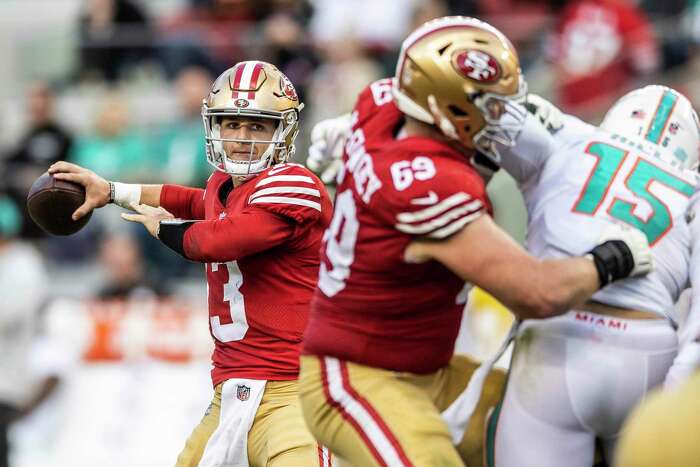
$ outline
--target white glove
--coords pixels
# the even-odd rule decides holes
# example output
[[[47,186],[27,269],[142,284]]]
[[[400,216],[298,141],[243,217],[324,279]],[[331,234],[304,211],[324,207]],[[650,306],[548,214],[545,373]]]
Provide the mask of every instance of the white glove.
[[[627,245],[632,255],[634,262],[634,267],[631,273],[626,277],[632,277],[644,275],[650,272],[653,268],[653,260],[651,251],[646,236],[639,230],[625,224],[617,223],[611,223],[603,232],[598,240],[599,245],[609,240],[621,240]]]
[[[555,105],[538,95],[529,93],[526,98],[524,105],[528,112],[535,116],[540,122],[550,133],[554,133],[563,127],[563,114]]]
[[[323,120],[316,124],[313,128],[311,134],[311,144],[306,164],[308,168],[319,175],[324,183],[330,183],[334,181],[339,170],[342,164],[342,157],[345,144],[350,134],[351,126],[351,114],[346,114],[339,117]]]

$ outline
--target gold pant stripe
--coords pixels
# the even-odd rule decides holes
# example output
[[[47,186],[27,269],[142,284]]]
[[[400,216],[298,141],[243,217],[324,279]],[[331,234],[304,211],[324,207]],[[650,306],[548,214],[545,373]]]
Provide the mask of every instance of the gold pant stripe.
[[[329,404],[335,408],[355,429],[380,465],[412,467],[411,463],[397,439],[374,407],[351,386],[346,363],[330,357],[323,357],[321,363],[324,393]]]

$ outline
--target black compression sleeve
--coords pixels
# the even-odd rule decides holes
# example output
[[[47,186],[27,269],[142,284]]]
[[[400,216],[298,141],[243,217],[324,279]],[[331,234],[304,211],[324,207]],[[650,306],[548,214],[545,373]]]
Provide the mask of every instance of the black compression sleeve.
[[[187,258],[184,251],[184,237],[186,230],[196,222],[194,221],[172,220],[165,220],[160,222],[158,237],[161,242],[169,248],[186,258]]]

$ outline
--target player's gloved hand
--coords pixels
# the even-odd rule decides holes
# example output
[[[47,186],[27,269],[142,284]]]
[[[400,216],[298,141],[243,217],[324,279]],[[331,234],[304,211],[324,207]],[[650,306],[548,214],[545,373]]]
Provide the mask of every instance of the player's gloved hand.
[[[313,128],[311,134],[311,144],[306,164],[309,169],[320,175],[321,180],[325,183],[330,183],[334,181],[342,163],[342,159],[343,149],[349,136],[351,125],[351,118],[350,113],[339,117],[324,120],[316,124]]]
[[[526,96],[526,100],[523,104],[528,111],[530,113],[535,116],[550,133],[554,133],[563,127],[563,114],[557,107],[547,100],[538,95],[531,93]]]
[[[650,272],[653,268],[652,255],[646,236],[640,230],[621,224],[611,224],[603,233],[599,239],[599,244],[588,253],[592,257],[599,275],[601,288],[611,282],[629,277],[644,275]]]

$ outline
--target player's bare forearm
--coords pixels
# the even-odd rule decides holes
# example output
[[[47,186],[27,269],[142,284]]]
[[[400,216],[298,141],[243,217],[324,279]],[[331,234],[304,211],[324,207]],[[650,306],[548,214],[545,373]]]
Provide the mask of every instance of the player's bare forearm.
[[[536,317],[548,317],[568,310],[584,303],[600,288],[600,281],[598,272],[592,260],[584,257],[574,257],[565,259],[541,261],[539,265],[540,271],[535,277],[540,281],[540,288],[547,297],[550,308],[543,310],[545,315]]]
[[[545,318],[564,312],[589,298],[599,287],[599,276],[593,261],[583,258],[570,258],[559,260],[541,261],[530,255],[495,224],[488,215],[483,215],[449,239],[440,243],[416,242],[407,249],[407,255],[415,255],[414,259],[433,259],[440,262],[464,279],[486,290],[522,319]]]
[[[155,207],[160,207],[160,201],[161,193],[163,185],[161,183],[156,185],[141,185],[141,189],[140,204],[143,204]]]

